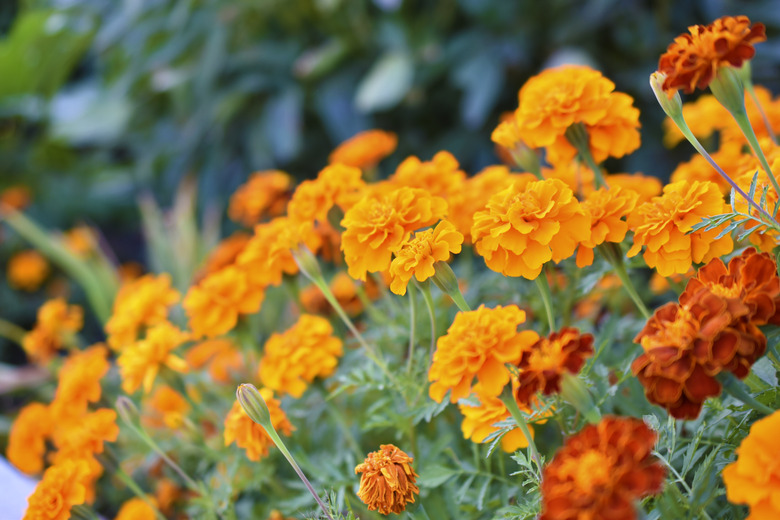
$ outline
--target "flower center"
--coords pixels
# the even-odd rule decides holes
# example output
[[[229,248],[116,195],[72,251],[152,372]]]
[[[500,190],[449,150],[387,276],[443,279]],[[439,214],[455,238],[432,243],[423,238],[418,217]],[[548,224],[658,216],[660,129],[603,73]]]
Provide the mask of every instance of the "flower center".
[[[597,487],[601,487],[608,483],[610,479],[610,472],[612,468],[612,461],[603,453],[597,450],[593,449],[588,451],[576,458],[568,458],[561,466],[561,476],[573,480],[578,491],[583,491],[587,493],[592,493]]]
[[[709,288],[713,294],[726,298],[739,298],[741,291],[741,287],[737,284],[727,286],[719,284],[709,286]]]
[[[529,368],[533,370],[556,370],[560,368],[565,360],[565,356],[562,350],[564,344],[559,341],[555,341],[543,340],[538,349],[534,349],[529,358]]]

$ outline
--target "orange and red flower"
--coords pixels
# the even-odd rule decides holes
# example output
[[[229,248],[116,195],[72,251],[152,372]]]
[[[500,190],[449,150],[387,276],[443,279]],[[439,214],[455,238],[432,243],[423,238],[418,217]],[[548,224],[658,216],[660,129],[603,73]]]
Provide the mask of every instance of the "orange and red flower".
[[[415,502],[414,494],[419,494],[419,489],[416,485],[417,474],[412,467],[413,458],[392,444],[380,445],[380,450],[368,454],[364,462],[355,467],[355,474],[361,473],[360,485],[358,496],[368,507],[371,512],[375,510],[384,515],[392,513],[398,514],[404,511],[407,504]]]

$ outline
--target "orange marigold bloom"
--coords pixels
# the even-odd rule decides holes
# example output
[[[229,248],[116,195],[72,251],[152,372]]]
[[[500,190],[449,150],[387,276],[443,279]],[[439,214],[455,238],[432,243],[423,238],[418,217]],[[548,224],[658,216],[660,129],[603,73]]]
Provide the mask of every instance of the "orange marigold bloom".
[[[220,242],[210,253],[203,266],[194,277],[197,282],[209,275],[217,272],[235,263],[238,257],[243,251],[252,236],[247,233],[240,231],[234,233]]]
[[[224,441],[225,446],[235,443],[245,450],[246,455],[250,460],[257,461],[269,454],[269,446],[273,446],[273,442],[262,426],[254,422],[245,412],[238,401],[235,401],[225,420]],[[274,398],[272,389],[262,388],[258,390],[268,407],[272,424],[276,431],[282,435],[289,436],[294,429],[288,420],[285,412],[281,409],[279,400]]]
[[[446,151],[440,151],[429,161],[422,161],[415,156],[408,157],[398,166],[395,172],[388,180],[397,187],[407,187],[424,189],[432,195],[441,197],[448,200],[463,189],[466,176],[465,172],[459,169],[459,164],[456,158],[450,153]]]
[[[591,224],[590,238],[581,242],[578,248],[576,259],[577,267],[584,267],[593,264],[593,248],[605,242],[619,243],[623,241],[628,230],[628,225],[623,218],[628,216],[635,208],[638,198],[638,194],[630,190],[623,190],[617,186],[610,189],[602,188],[589,194],[582,204],[583,209],[590,216]]]
[[[183,301],[182,305],[187,314],[194,337],[199,338],[204,336],[213,337],[227,333],[235,327],[241,314],[252,314],[259,311],[265,296],[265,290],[251,284],[247,272],[239,267],[231,265],[215,273],[209,275],[197,285],[190,288]]]
[[[57,298],[46,302],[38,309],[36,325],[32,331],[25,335],[22,346],[30,359],[37,363],[46,363],[65,345],[71,343],[75,334],[83,327],[83,309],[77,305],[70,305],[62,298]]]
[[[85,461],[64,461],[49,468],[44,474],[43,478],[38,484],[34,492],[28,499],[28,507],[23,520],[68,520],[71,516],[71,508],[76,505],[83,504],[86,499],[87,491],[83,483],[84,476],[88,471]]]
[[[281,394],[287,393],[297,398],[301,396],[309,384],[317,377],[326,378],[334,372],[338,363],[338,358],[343,355],[343,345],[341,340],[333,335],[334,331],[328,320],[318,316],[302,314],[294,326],[281,334],[275,332],[264,345],[264,355],[260,362],[258,375],[263,385]]]
[[[138,497],[134,497],[123,503],[114,520],[157,520],[157,516],[155,510],[144,500]],[[156,500],[152,497],[147,497],[153,504]]]
[[[9,259],[7,269],[7,277],[9,285],[15,289],[27,291],[34,291],[38,289],[50,272],[49,262],[39,253],[33,250],[27,250],[14,255]]]
[[[397,148],[397,137],[394,133],[376,129],[361,132],[340,144],[328,157],[331,164],[338,163],[362,169],[372,168],[384,158],[388,156]]]
[[[180,293],[171,287],[171,278],[169,274],[164,273],[157,276],[150,274],[127,283],[121,287],[114,302],[113,313],[105,327],[108,338],[108,345],[115,350],[120,350],[125,346],[136,341],[142,329],[166,321],[169,307],[178,302],[180,297]]]
[[[780,479],[780,467],[777,463],[780,458],[780,449],[777,442],[777,434],[780,429],[780,411],[774,413],[753,423],[748,434],[736,450],[737,460],[723,469],[723,478],[726,488],[727,498],[731,503],[750,505],[750,514],[747,520],[773,520],[780,517],[780,504],[777,499],[778,493],[777,483]]]
[[[365,281],[367,272],[375,272],[387,270],[390,266],[392,253],[397,252],[409,238],[413,231],[431,225],[445,216],[447,209],[446,200],[436,197],[421,189],[402,187],[385,194],[376,194],[366,197],[347,211],[341,223],[345,230],[342,236],[342,247],[350,276]]]
[[[52,437],[54,444],[58,449],[57,460],[84,458],[104,452],[104,442],[115,442],[119,433],[119,428],[116,423],[117,412],[111,409],[103,408],[79,416],[71,415],[67,417],[58,417],[56,425],[52,431]]]
[[[151,413],[143,417],[145,425],[158,428],[166,427],[170,429],[176,429],[180,427],[186,414],[190,411],[191,407],[188,401],[178,392],[166,385],[162,385],[157,388],[147,401]]]
[[[31,403],[23,408],[12,424],[9,436],[6,454],[9,461],[22,472],[31,475],[40,473],[43,468],[43,458],[46,451],[46,440],[51,433],[53,425],[50,408],[40,403]]]
[[[99,401],[102,393],[101,380],[108,372],[110,368],[110,364],[107,358],[108,352],[104,344],[96,344],[82,351],[75,351],[69,355],[59,372],[59,380],[54,400],[51,406],[56,410],[55,415],[59,416],[65,414],[80,415],[86,412],[89,403]]]
[[[231,219],[248,227],[257,224],[266,216],[274,217],[283,214],[289,197],[289,193],[294,181],[287,173],[276,170],[254,172],[245,184],[239,187],[230,198],[228,214]]]
[[[366,183],[362,179],[362,173],[359,168],[342,164],[332,164],[320,171],[316,179],[303,181],[295,190],[288,206],[288,214],[291,219],[303,222],[318,222],[324,224],[329,222],[328,214],[336,206],[341,213],[345,212],[355,204],[361,198],[366,187]]]
[[[470,394],[474,377],[478,379],[484,396],[498,396],[510,379],[510,375],[504,364],[509,363],[515,364],[520,360],[523,350],[538,340],[538,334],[532,331],[517,331],[518,326],[526,321],[526,312],[513,305],[490,309],[482,305],[477,310],[458,313],[446,334],[438,339],[428,377],[432,383],[429,389],[429,396],[436,401],[441,402],[448,390],[452,390],[449,400],[454,403]]]
[[[128,346],[123,350],[117,362],[122,380],[122,389],[128,393],[133,393],[142,385],[145,394],[151,391],[155,378],[163,366],[179,372],[186,372],[188,368],[186,362],[171,352],[190,338],[188,334],[180,330],[168,322],[162,322],[149,329],[146,338]]]
[[[236,344],[232,340],[225,338],[218,338],[201,342],[191,347],[185,355],[185,360],[190,367],[197,370],[206,366],[210,375],[215,382],[228,383],[234,379],[234,374],[241,373],[244,366],[244,359]]]
[[[541,489],[542,497],[542,513],[539,520],[566,520],[603,518],[633,520],[637,518],[635,505],[636,500],[661,492],[666,470],[651,453],[657,441],[656,434],[639,419],[606,416],[597,425],[588,425],[580,432],[568,438],[552,460],[543,470]]]
[[[639,124],[639,111],[633,105],[633,99],[625,93],[614,92],[615,84],[595,70],[582,66],[565,66],[546,70],[528,80],[519,92],[519,106],[515,114],[519,134],[528,146],[535,148],[547,147],[548,159],[555,163],[573,159],[577,150],[570,144],[565,135],[568,128],[576,124],[583,124],[588,133],[591,152],[596,162],[600,162],[610,156],[621,157],[637,149],[640,145]]]
[[[415,502],[414,494],[419,494],[419,489],[415,483],[418,476],[411,465],[414,459],[392,444],[380,445],[380,450],[368,454],[364,462],[356,466],[355,473],[361,473],[360,487],[357,495],[368,507],[371,512],[375,510],[384,515],[392,513],[398,514],[404,511],[407,504]]]
[[[95,231],[85,224],[74,228],[64,233],[62,238],[65,246],[68,249],[74,254],[81,257],[86,257],[93,253],[97,247],[97,240]]]
[[[645,246],[644,258],[648,266],[656,269],[663,276],[687,272],[693,263],[701,263],[730,252],[733,248],[733,241],[729,235],[716,239],[720,229],[691,232],[693,225],[700,222],[703,217],[713,216],[727,212],[728,208],[717,185],[709,182],[695,182],[682,181],[665,186],[663,194],[642,205],[628,217],[629,227],[634,230],[634,244],[628,252],[629,257],[635,256]]]
[[[435,275],[434,263],[448,261],[451,253],[455,254],[460,253],[463,240],[463,235],[455,229],[453,224],[445,220],[437,224],[435,228],[416,232],[414,236],[396,252],[389,269],[392,280],[390,286],[391,291],[396,294],[402,295],[406,293],[407,284],[413,276],[421,283]]]
[[[564,373],[577,374],[584,364],[586,359],[593,355],[593,336],[589,334],[582,334],[576,328],[566,327],[557,332],[553,332],[546,338],[539,338],[533,343],[524,349],[517,364],[519,370],[517,390],[515,394],[518,402],[528,406],[536,393],[541,391],[545,395],[556,393],[560,391],[561,379]]]
[[[662,88],[671,97],[679,88],[690,95],[696,88],[703,89],[707,87],[721,66],[741,67],[745,61],[751,59],[756,52],[752,45],[766,40],[764,24],[757,23],[751,26],[747,16],[725,16],[706,26],[695,25],[688,28],[690,34],[681,34],[668,46],[667,50],[659,59],[658,72],[666,75]]]
[[[532,280],[538,276],[544,264],[551,259],[558,262],[572,255],[579,242],[588,239],[590,235],[590,220],[570,189],[559,179],[529,182],[526,186],[517,183],[491,197],[486,209],[475,213],[474,224],[471,232],[477,252],[484,257],[488,267],[507,276],[521,276]]]
[[[31,191],[28,187],[21,185],[14,185],[8,187],[1,192],[0,193],[0,212],[3,211],[2,205],[3,206],[9,207],[15,210],[20,211],[28,206],[32,197]]]

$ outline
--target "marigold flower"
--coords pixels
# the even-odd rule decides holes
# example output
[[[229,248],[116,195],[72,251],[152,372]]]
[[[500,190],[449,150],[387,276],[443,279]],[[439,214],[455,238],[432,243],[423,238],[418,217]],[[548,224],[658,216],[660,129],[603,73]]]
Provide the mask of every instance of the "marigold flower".
[[[64,346],[72,341],[73,336],[83,327],[83,309],[77,305],[68,305],[63,298],[57,298],[46,302],[38,309],[36,325],[32,331],[25,335],[22,346],[30,359],[37,363],[46,363]]]
[[[471,232],[477,252],[484,257],[488,267],[507,276],[521,276],[533,280],[539,275],[544,264],[551,259],[558,262],[572,255],[579,242],[588,239],[590,235],[590,220],[570,189],[559,179],[529,182],[526,186],[517,183],[491,197],[486,209],[475,213],[474,224]]]
[[[68,249],[74,254],[80,257],[86,257],[93,253],[97,246],[97,240],[94,231],[89,227],[85,225],[80,225],[64,233],[62,238],[65,246]]]
[[[398,187],[407,187],[423,189],[432,195],[441,197],[448,200],[463,189],[466,178],[466,173],[459,169],[459,164],[456,158],[450,153],[446,151],[440,151],[429,161],[422,161],[415,156],[410,156],[401,162],[392,176],[388,179],[390,183]]]
[[[776,412],[751,424],[750,431],[736,450],[737,460],[723,469],[723,478],[726,488],[726,497],[731,503],[750,505],[750,514],[747,520],[772,520],[780,517],[780,504],[777,500],[777,483],[780,479],[780,467],[777,463],[780,458],[780,449],[777,442],[777,433],[780,429],[780,412]]]
[[[519,106],[515,114],[519,134],[528,146],[535,148],[546,147],[549,161],[556,163],[573,159],[577,152],[566,137],[566,130],[573,125],[582,123],[587,131],[592,156],[597,163],[610,156],[621,157],[637,149],[640,143],[639,128],[639,112],[633,105],[633,99],[625,93],[614,92],[615,84],[593,69],[581,66],[565,66],[546,70],[528,80],[519,92]]]
[[[155,378],[163,366],[179,372],[186,372],[188,368],[186,362],[171,352],[190,338],[188,334],[180,330],[168,322],[161,322],[150,329],[147,333],[146,338],[128,346],[123,350],[117,361],[122,379],[122,389],[129,394],[134,392],[143,385],[144,394],[151,391]]]
[[[709,182],[695,182],[682,181],[665,186],[663,194],[640,206],[628,218],[629,227],[634,230],[634,244],[627,253],[629,257],[635,256],[645,246],[644,258],[648,266],[656,269],[663,276],[687,272],[693,263],[701,263],[730,252],[733,248],[733,241],[729,235],[716,239],[720,229],[691,232],[693,225],[701,221],[703,217],[707,217],[727,212],[727,206],[717,185]]]
[[[199,338],[204,336],[213,337],[226,333],[235,327],[241,314],[252,314],[259,311],[265,296],[265,290],[250,283],[248,273],[243,269],[231,265],[215,273],[209,275],[197,285],[190,288],[183,301],[182,305],[187,314],[194,337]]]
[[[136,341],[143,327],[148,327],[166,321],[168,313],[168,308],[179,301],[180,293],[171,287],[171,278],[169,274],[164,273],[157,276],[150,274],[127,283],[121,287],[114,302],[113,313],[105,327],[108,338],[108,345],[115,350],[120,350],[125,346]]]
[[[414,277],[421,283],[435,275],[434,263],[448,261],[451,253],[460,253],[463,240],[463,235],[455,229],[454,225],[447,221],[441,221],[435,228],[416,232],[414,236],[396,252],[389,269],[392,280],[390,286],[391,291],[396,294],[404,295],[409,281]]]
[[[690,34],[681,34],[668,46],[667,51],[659,58],[658,71],[666,75],[662,88],[671,97],[679,88],[690,95],[696,88],[703,89],[707,87],[721,66],[741,67],[745,61],[751,59],[756,52],[752,45],[766,40],[764,24],[757,23],[751,26],[747,16],[725,16],[706,26],[695,25],[688,28]]]
[[[203,266],[194,277],[197,282],[209,275],[218,272],[227,267],[234,264],[239,256],[243,251],[252,236],[247,233],[239,231],[234,233],[220,242],[211,252],[207,258]]]
[[[289,197],[289,192],[294,181],[287,173],[276,170],[269,170],[252,173],[247,182],[238,188],[231,197],[228,210],[228,214],[231,219],[248,227],[257,224],[266,216],[274,217],[283,214]]]
[[[371,512],[375,510],[384,515],[392,513],[398,514],[404,511],[407,504],[415,502],[414,494],[419,494],[419,489],[415,483],[418,476],[411,465],[414,459],[392,444],[380,445],[380,450],[369,453],[364,462],[356,466],[355,473],[361,473],[360,487],[357,495],[368,507]]]
[[[31,403],[23,408],[12,424],[9,436],[6,455],[9,461],[22,472],[31,475],[40,473],[43,469],[43,460],[46,450],[46,440],[51,433],[53,425],[50,408],[41,403]]]
[[[431,225],[446,215],[447,204],[442,198],[433,196],[421,189],[402,187],[385,194],[377,194],[366,197],[347,211],[341,223],[345,230],[342,236],[342,247],[350,276],[365,281],[367,272],[384,271],[390,267],[392,253],[397,252],[409,238],[413,231]]]
[[[539,520],[562,520],[606,518],[633,520],[637,518],[635,505],[636,500],[661,492],[666,470],[652,454],[657,435],[638,418],[604,417],[600,423],[586,426],[583,430],[567,439],[552,461],[543,469],[541,489],[542,497],[542,513]]]
[[[111,409],[103,408],[95,411],[80,415],[70,415],[66,417],[58,417],[56,426],[52,431],[52,437],[54,444],[58,449],[58,460],[92,457],[92,455],[102,453],[104,449],[104,442],[115,442],[119,433],[119,428],[116,423],[117,412]]]
[[[161,385],[151,395],[147,401],[149,407],[150,413],[143,418],[146,425],[158,428],[166,427],[170,429],[176,429],[180,427],[186,414],[190,411],[191,407],[188,401],[178,392],[166,385]]]
[[[201,342],[191,347],[185,355],[185,360],[190,367],[196,370],[206,367],[210,375],[215,382],[228,383],[234,379],[234,374],[241,372],[244,366],[244,359],[236,344],[232,340],[225,338],[218,338]]]
[[[260,362],[258,375],[263,385],[281,394],[287,393],[297,398],[301,396],[309,384],[317,377],[326,378],[334,372],[338,363],[338,359],[343,353],[343,342],[335,335],[329,320],[318,316],[302,314],[294,326],[281,334],[275,332],[264,345],[264,355]]]
[[[577,374],[584,364],[586,359],[593,355],[593,336],[589,334],[582,334],[576,328],[566,327],[557,332],[552,332],[547,338],[539,338],[523,350],[518,365],[519,372],[518,379],[518,387],[515,393],[518,402],[528,406],[536,393],[540,391],[546,395],[560,392],[563,373]]]
[[[50,272],[49,262],[39,253],[33,250],[28,250],[17,253],[9,259],[7,269],[7,277],[9,285],[16,289],[32,292],[38,289]]]
[[[0,192],[0,212],[2,212],[4,206],[20,211],[28,206],[31,200],[32,196],[30,189],[26,186],[20,185],[14,185],[6,188]]]
[[[617,186],[610,189],[600,189],[589,194],[582,204],[583,209],[590,216],[591,222],[590,238],[581,242],[578,248],[576,259],[577,267],[584,267],[593,264],[593,248],[605,242],[619,243],[623,241],[628,230],[628,225],[623,218],[628,216],[635,208],[638,197],[638,193],[628,190],[623,190]]]
[[[144,500],[138,497],[134,497],[124,502],[117,515],[113,520],[157,520],[157,515],[154,509]],[[153,503],[155,503],[154,497],[147,497],[147,499]]]
[[[40,519],[53,520],[68,520],[71,516],[70,512],[72,507],[85,502],[87,491],[82,481],[84,476],[88,471],[85,461],[65,461],[49,468],[44,474],[43,478],[38,484],[34,492],[28,499],[28,507],[23,520],[36,520]]]
[[[226,447],[234,442],[240,447],[244,449],[247,456],[250,460],[257,461],[269,454],[269,447],[274,444],[262,426],[254,422],[245,412],[238,401],[235,401],[225,420],[224,442]],[[262,387],[259,392],[268,407],[273,427],[281,435],[289,436],[294,429],[288,420],[286,414],[280,407],[280,402],[273,397],[273,391]]]
[[[328,157],[331,164],[338,163],[362,169],[372,168],[384,158],[388,156],[397,148],[397,137],[395,133],[378,130],[368,130],[357,134],[339,145]]]
[[[291,219],[302,222],[312,222],[317,221],[322,224],[326,224],[330,221],[328,214],[336,206],[342,213],[351,208],[362,196],[367,184],[362,180],[362,171],[357,167],[341,164],[331,164],[320,171],[316,179],[303,181],[295,190],[288,206],[288,214]]]
[[[483,395],[495,397],[499,395],[510,379],[510,375],[504,364],[509,363],[515,364],[520,360],[523,350],[538,340],[538,334],[532,331],[517,331],[517,327],[526,321],[526,312],[513,305],[503,307],[487,308],[483,305],[476,310],[458,313],[446,334],[438,339],[428,377],[432,383],[429,389],[429,396],[436,401],[441,402],[447,391],[451,390],[450,401],[454,403],[470,394],[474,377],[478,379]]]
[[[85,413],[90,402],[94,403],[99,401],[102,393],[101,380],[110,369],[110,364],[107,358],[108,352],[104,344],[96,344],[82,351],[77,351],[70,354],[59,371],[59,380],[54,400],[51,406],[57,411],[54,415],[62,415],[66,409],[68,414],[79,415]]]

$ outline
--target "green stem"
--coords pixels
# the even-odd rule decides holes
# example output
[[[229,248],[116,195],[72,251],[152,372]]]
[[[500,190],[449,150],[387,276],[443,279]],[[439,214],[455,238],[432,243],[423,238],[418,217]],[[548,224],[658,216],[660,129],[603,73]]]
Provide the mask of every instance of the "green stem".
[[[411,373],[413,365],[414,349],[416,330],[416,300],[414,292],[415,291],[414,286],[410,284],[407,288],[410,305],[410,313],[409,338],[408,353],[407,366],[406,368],[407,374]]]
[[[764,153],[759,144],[758,140],[750,122],[746,112],[743,107],[741,113],[732,113],[733,116],[752,149],[765,171],[777,194],[780,195],[780,185],[774,175]]]
[[[459,290],[456,292],[449,293],[449,295],[460,311],[467,312],[472,310],[465,300],[463,295]]]
[[[767,129],[768,134],[774,143],[778,144],[777,137],[767,116],[756,95],[752,81],[745,81],[744,84],[745,87],[751,97],[759,112],[761,116],[766,129]]]
[[[0,319],[0,337],[3,337],[21,346],[27,333],[24,329],[6,320]]]
[[[526,438],[531,457],[538,466],[540,460],[539,453],[529,429],[528,425],[520,409],[514,396],[510,384],[500,396],[502,401],[516,422],[521,431]]]
[[[618,253],[614,244],[606,243],[598,246],[599,250],[606,259],[613,267],[617,275],[621,281],[623,287],[637,307],[645,319],[649,319],[652,314],[646,307],[627,272],[625,265],[622,259],[622,253]]]
[[[715,377],[723,386],[724,392],[735,398],[759,412],[768,415],[775,413],[775,410],[766,405],[756,400],[747,390],[742,382],[735,376],[729,372],[722,372]]]
[[[596,163],[590,151],[589,136],[585,127],[582,123],[575,123],[566,130],[565,136],[571,145],[576,149],[581,160],[593,171],[595,183],[597,189],[603,186],[608,189],[609,188],[603,176],[601,169]]]
[[[437,337],[436,336],[435,308],[430,289],[430,284],[424,284],[422,287],[423,298],[427,308],[430,320],[431,332],[431,337],[429,357],[428,363],[430,364],[432,360],[434,351],[435,351]]]
[[[534,280],[539,290],[547,316],[548,325],[551,332],[555,331],[554,317],[553,313],[551,291],[546,277],[546,273],[544,271]]]
[[[203,496],[203,490],[194,479],[193,479],[174,461],[167,455],[143,428],[129,422],[127,422],[128,425],[144,442],[148,446],[167,464],[177,473],[191,490]]]
[[[147,494],[143,492],[136,482],[121,468],[117,467],[114,473],[135,495],[146,503],[154,512],[158,520],[166,520],[165,516],[161,513],[155,504],[149,498]]]

